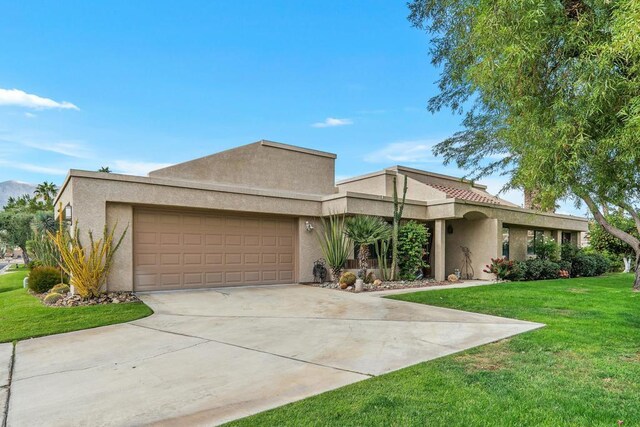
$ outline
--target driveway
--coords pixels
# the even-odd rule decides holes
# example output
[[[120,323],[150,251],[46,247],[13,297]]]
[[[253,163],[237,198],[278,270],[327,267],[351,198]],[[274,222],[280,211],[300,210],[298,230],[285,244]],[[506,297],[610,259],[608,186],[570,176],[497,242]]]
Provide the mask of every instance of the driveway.
[[[8,426],[71,425],[212,425],[242,417],[404,367],[538,328],[539,324],[298,285],[289,285],[145,294],[140,297],[155,311],[154,315],[134,322],[18,342],[16,349],[7,420]],[[0,379],[7,356],[0,352]]]

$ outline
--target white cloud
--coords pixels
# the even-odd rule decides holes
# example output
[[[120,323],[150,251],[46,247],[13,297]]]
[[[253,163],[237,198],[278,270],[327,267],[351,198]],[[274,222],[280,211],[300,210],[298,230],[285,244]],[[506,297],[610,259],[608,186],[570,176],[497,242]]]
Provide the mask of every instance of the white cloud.
[[[16,106],[34,109],[68,109],[79,110],[78,106],[66,101],[59,102],[48,98],[41,97],[37,95],[27,93],[21,90],[15,89],[4,89],[0,88],[0,106]]]
[[[37,116],[38,115],[28,112],[24,113],[25,117],[30,118],[36,118]]]
[[[4,166],[4,167],[32,172],[49,174],[54,175],[66,175],[68,171],[66,169],[62,169],[44,166],[37,165],[29,163],[23,163],[4,160],[0,160],[0,164]]]
[[[410,164],[421,163],[441,163],[432,153],[433,146],[437,143],[431,140],[416,140],[414,141],[408,141],[396,142],[388,144],[384,147],[378,150],[373,151],[364,157],[364,161],[371,163],[406,163]]]
[[[113,164],[113,171],[117,173],[132,175],[138,175],[143,176],[148,174],[148,172],[166,167],[172,165],[168,163],[141,162],[122,160],[116,160]]]
[[[35,142],[26,140],[19,143],[25,146],[36,149],[55,153],[77,158],[88,158],[92,157],[92,153],[83,143],[71,141],[51,142]]]
[[[341,126],[350,125],[354,122],[350,119],[345,119],[347,118],[342,119],[329,117],[324,122],[320,122],[314,123],[310,126],[317,128],[321,128]]]

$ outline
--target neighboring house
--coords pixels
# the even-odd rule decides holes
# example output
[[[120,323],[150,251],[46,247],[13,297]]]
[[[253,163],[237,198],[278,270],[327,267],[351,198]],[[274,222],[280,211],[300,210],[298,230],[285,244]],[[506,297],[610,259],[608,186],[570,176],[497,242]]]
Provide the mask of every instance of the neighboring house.
[[[474,278],[489,278],[482,270],[492,257],[507,255],[513,259],[526,259],[528,241],[545,233],[559,240],[579,242],[579,233],[587,230],[586,219],[523,209],[487,193],[486,187],[456,178],[399,166],[335,183],[335,154],[267,141],[254,143],[154,171],[144,177],[71,170],[55,202],[71,208],[73,222],[77,222],[83,234],[90,229],[98,233],[106,223],[120,231],[128,224],[129,230],[117,254],[108,283],[108,290],[159,290],[303,282],[312,280],[313,263],[322,256],[313,228],[320,227],[319,217],[335,213],[375,215],[388,218],[392,215],[393,178],[397,177],[399,193],[405,176],[409,179],[404,218],[425,222],[431,231],[430,260],[434,277],[440,281],[456,269],[474,272]],[[470,257],[466,262],[461,247],[470,249]]]

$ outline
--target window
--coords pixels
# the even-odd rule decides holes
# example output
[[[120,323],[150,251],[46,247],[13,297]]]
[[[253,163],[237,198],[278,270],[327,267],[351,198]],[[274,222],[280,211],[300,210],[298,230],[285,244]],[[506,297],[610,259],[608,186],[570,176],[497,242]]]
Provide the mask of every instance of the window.
[[[572,233],[570,232],[562,232],[562,238],[561,243],[564,244],[571,244],[572,242]]]
[[[543,242],[543,236],[544,232],[541,230],[527,230],[527,255],[532,256],[536,255],[536,246]]]
[[[507,227],[503,227],[502,230],[502,256],[505,258],[509,259],[509,243],[510,229]]]

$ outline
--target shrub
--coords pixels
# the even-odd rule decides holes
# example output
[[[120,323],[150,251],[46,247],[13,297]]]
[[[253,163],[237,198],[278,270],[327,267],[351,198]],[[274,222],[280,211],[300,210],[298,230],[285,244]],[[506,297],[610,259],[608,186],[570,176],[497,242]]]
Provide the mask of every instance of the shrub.
[[[356,276],[354,273],[350,272],[344,272],[340,278],[339,283],[344,284],[351,286],[355,284],[356,280]]]
[[[415,221],[409,221],[400,228],[398,234],[398,265],[400,273],[400,278],[406,280],[414,280],[418,270],[426,265],[422,258],[425,256],[425,249],[429,235],[427,228],[422,224]]]
[[[526,268],[526,263],[523,261],[513,261],[513,264],[512,269],[510,275],[510,280],[515,281],[521,281],[525,280]]]
[[[50,292],[45,296],[43,300],[45,304],[53,304],[59,300],[63,298],[63,297],[64,296],[59,293],[54,292]]]
[[[70,286],[64,283],[58,283],[58,284],[51,288],[50,292],[55,293],[64,294],[68,293],[70,290]]]
[[[559,277],[560,266],[556,263],[551,261],[534,258],[523,262],[524,266],[524,280],[539,280],[554,279]]]
[[[571,273],[572,277],[590,277],[596,275],[597,267],[597,262],[595,258],[589,254],[582,251],[578,251],[572,260],[572,264]]]
[[[596,268],[595,269],[595,275],[598,276],[608,272],[611,264],[609,260],[601,253],[593,253],[588,255],[594,259]]]
[[[28,269],[32,269],[37,267],[41,267],[42,265],[42,263],[40,261],[36,260],[31,260],[33,261],[29,261],[26,266]]]
[[[58,268],[42,266],[44,267],[36,267],[31,270],[29,274],[28,286],[33,291],[37,293],[44,293],[49,291],[50,289],[61,281],[61,272]]]
[[[562,260],[558,261],[559,268],[561,272],[563,271],[567,273],[565,274],[561,274],[561,277],[567,277],[571,274],[572,266],[572,265],[570,261],[569,261]]]
[[[482,270],[486,273],[494,274],[498,280],[510,280],[514,267],[514,261],[510,261],[505,258],[491,258],[491,264],[486,265],[486,269]]]
[[[568,243],[564,243],[561,247],[560,252],[561,256],[561,260],[571,262],[576,255],[579,250],[575,245]]]
[[[554,262],[558,260],[558,251],[559,247],[555,240],[549,237],[543,235],[542,238],[535,243],[535,253],[538,259]]]

